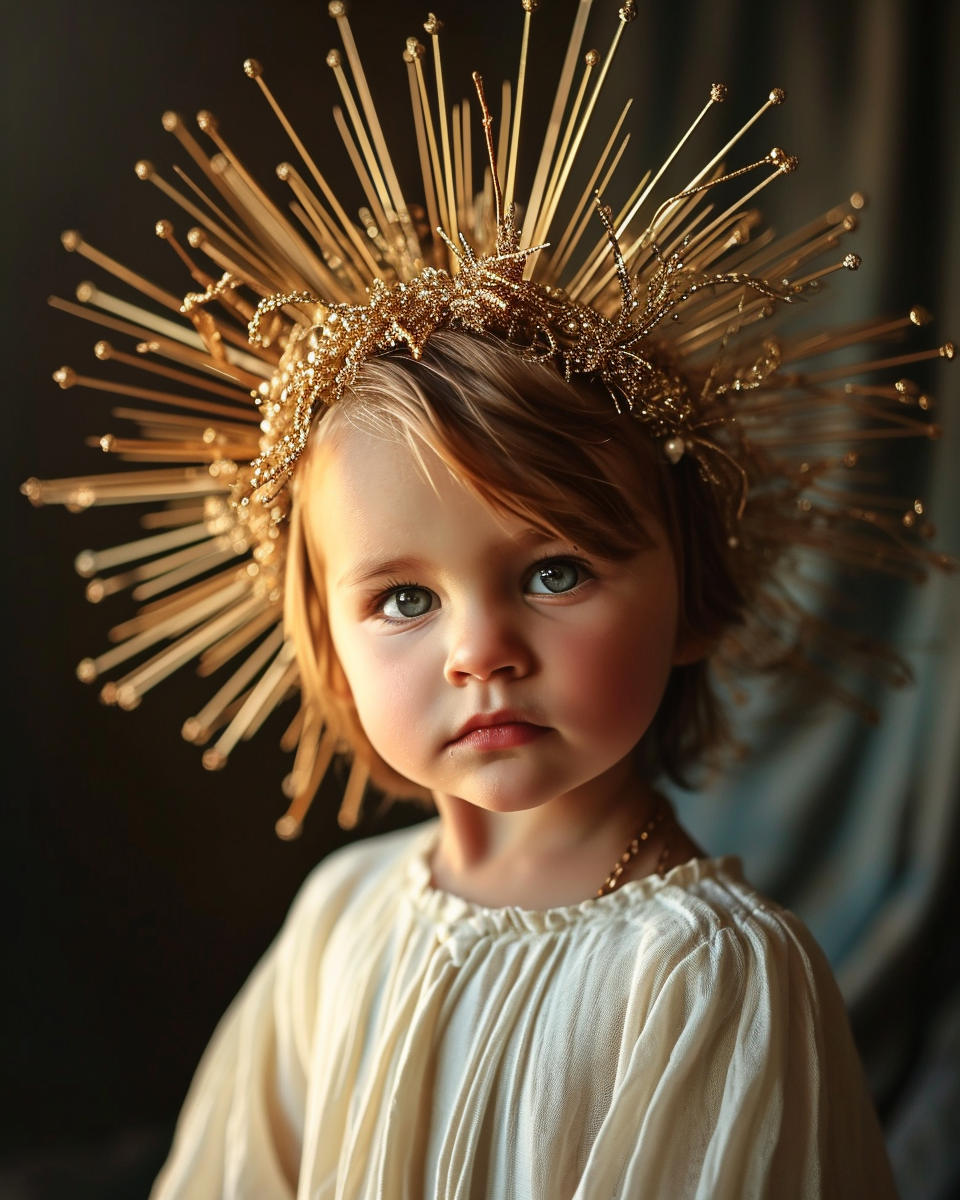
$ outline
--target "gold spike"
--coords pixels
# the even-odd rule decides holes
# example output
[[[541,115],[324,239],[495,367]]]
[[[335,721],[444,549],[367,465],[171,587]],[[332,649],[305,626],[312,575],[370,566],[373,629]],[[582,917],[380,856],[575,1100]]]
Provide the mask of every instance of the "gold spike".
[[[246,260],[240,260],[227,254],[224,249],[211,238],[203,227],[193,227],[188,231],[187,240],[191,247],[202,252],[222,270],[237,278],[261,297],[270,295],[283,289],[279,286],[282,280],[268,272],[263,278],[258,274],[257,269]]]
[[[325,197],[358,255],[355,265],[365,264],[375,278],[382,278],[380,268],[327,182],[263,79],[262,68],[255,59],[247,59],[244,63],[244,70],[248,77],[254,79]]]
[[[855,254],[847,254],[841,261],[792,281],[789,286],[791,290],[799,291],[811,283],[818,281],[828,275],[840,270],[857,270],[861,264],[861,258]]]
[[[313,770],[319,748],[323,723],[302,703],[293,724],[299,723],[300,729],[294,738],[291,725],[281,740],[281,748],[297,750],[291,772],[282,780],[281,789],[284,795],[291,799],[302,791]]]
[[[444,184],[432,112],[428,97],[422,65],[422,59],[425,53],[424,47],[414,38],[408,38],[407,48],[412,57],[420,96],[420,105],[424,119],[432,166],[432,172],[436,187],[440,223],[447,231],[451,226],[447,202],[447,196]],[[451,266],[454,261],[451,255]]]
[[[948,342],[940,346],[927,350],[860,363],[851,364],[803,375],[804,384],[820,383],[847,376],[853,376],[875,370],[890,368],[940,357],[952,360],[955,355],[954,343]]]
[[[207,557],[216,551],[224,548],[229,539],[222,535],[218,537],[207,536],[203,541],[106,578],[94,577],[86,587],[86,598],[92,603],[99,603],[105,598],[147,580],[152,580],[184,565]]]
[[[166,338],[156,338],[151,330],[87,310],[84,306],[65,301],[58,297],[50,296],[47,303],[55,309],[69,313],[109,329],[135,337],[152,351],[202,370],[243,383],[242,379],[233,367],[226,363],[216,363],[207,355]],[[259,377],[253,386],[259,386]]]
[[[748,247],[742,268],[755,274],[762,268],[766,269],[767,264],[784,259],[787,253],[823,236],[851,232],[857,228],[858,218],[841,207],[836,207],[801,228],[759,247],[755,247],[756,253],[750,253]]]
[[[137,387],[129,384],[80,375],[68,367],[60,367],[52,377],[64,391],[76,385],[113,394],[124,395],[139,399],[151,400],[171,406],[212,415],[225,416],[236,421],[243,421],[258,425],[260,419],[257,413],[247,413],[210,401],[178,396],[173,394]]]
[[[430,158],[430,147],[428,142],[416,62],[417,58],[423,54],[423,47],[414,39],[409,39],[403,54],[404,61],[407,65],[408,77],[421,171],[427,215],[431,236],[431,244],[435,258],[439,250],[439,245],[436,235],[436,229],[441,224],[434,179]]]
[[[163,337],[177,341],[196,349],[203,349],[203,344],[197,333],[192,329],[155,314],[150,311],[106,293],[90,282],[85,281],[77,287],[76,294],[79,301],[84,304],[93,305],[128,321],[135,322],[141,327]]]
[[[721,214],[708,226],[693,238],[686,252],[691,254],[696,246],[752,199],[756,195],[776,179],[795,170],[798,160],[784,154],[779,148],[774,148],[768,155],[754,163],[695,186],[663,203],[657,211],[648,228],[650,240],[656,237],[658,224],[677,201],[742,176],[762,166],[770,164],[775,166],[775,170]]]
[[[230,479],[213,479],[203,467],[182,469],[155,469],[146,471],[114,472],[107,475],[90,475],[49,480],[29,479],[19,489],[33,505],[63,504],[73,511],[81,511],[92,506],[139,502],[154,502],[204,494],[224,493],[229,491]]]
[[[246,387],[249,391],[261,394],[260,390],[267,380],[261,375],[248,375],[234,366],[227,360],[216,360],[206,354],[164,339],[150,338],[137,344],[138,352],[156,354],[176,362],[213,375],[219,379],[227,379]],[[230,351],[231,357],[236,352]]]
[[[512,87],[509,80],[504,80],[501,87],[501,108],[497,152],[498,172],[501,176],[501,186],[504,182],[502,172],[507,160],[511,118],[512,112]],[[507,210],[506,201],[504,193],[503,212]]]
[[[275,168],[279,179],[287,183],[297,196],[320,235],[319,242],[323,250],[334,260],[339,260],[339,268],[331,267],[331,271],[340,269],[357,291],[356,296],[364,295],[365,284],[357,265],[359,260],[354,247],[325,209],[322,203],[290,163],[281,163]],[[348,298],[347,285],[337,282],[334,294],[341,293],[344,300]]]
[[[444,172],[443,176],[445,189],[447,210],[447,233],[455,245],[459,240],[459,231],[455,206],[455,200],[448,121],[439,40],[439,32],[443,25],[431,12],[423,27],[431,37],[433,48]],[[451,265],[456,269],[456,258]]]
[[[624,139],[603,179],[597,188],[597,180],[606,163],[632,104],[631,100],[626,104],[616,125],[610,136],[563,234],[557,243],[556,252],[551,256],[550,273],[554,280],[558,278],[564,266],[574,252],[585,228],[593,212],[588,212],[573,237],[574,229],[595,191],[602,197],[630,139],[629,133]]]
[[[161,439],[169,434],[177,433],[183,436],[201,436],[203,440],[219,446],[227,444],[229,439],[238,444],[248,440],[255,454],[259,439],[257,433],[250,427],[220,420],[212,425],[208,417],[191,417],[176,413],[169,413],[125,407],[111,408],[111,417],[138,422],[142,436]]]
[[[452,127],[455,191],[458,211],[462,221],[467,220],[464,181],[462,135],[462,124],[459,104],[452,107]]]
[[[274,260],[279,259],[278,267],[283,270],[282,283],[285,290],[306,290],[307,286],[316,287],[323,269],[307,244],[269,200],[265,201],[260,189],[249,185],[245,172],[226,156],[218,154],[211,161],[212,165],[222,176],[228,186],[235,208],[246,213],[272,247]]]
[[[286,641],[282,646],[253,689],[248,698],[212,748],[205,752],[202,759],[204,767],[209,770],[217,770],[226,765],[229,755],[263,707],[271,697],[277,684],[294,663],[294,651],[292,643]]]
[[[194,727],[191,723],[193,719],[189,717],[181,728],[181,733],[185,740],[189,741],[198,746],[205,745],[213,735],[230,723],[245,703],[252,691],[252,687],[245,690],[224,708],[213,717],[205,728]]]
[[[317,735],[308,724],[300,741],[300,747],[307,747],[301,764],[301,753],[298,747],[297,761],[291,774],[289,787],[295,792],[287,812],[276,823],[276,834],[284,840],[290,840],[298,836],[301,831],[303,821],[327,771],[339,741],[331,728],[326,729],[318,742]]]
[[[206,196],[180,168],[173,168],[184,181],[201,197],[211,210],[223,220],[225,225],[234,231],[236,238],[222,225],[210,219],[209,213],[200,208],[160,176],[152,163],[147,160],[139,160],[135,165],[135,172],[141,181],[150,181],[166,196],[209,229],[238,252],[249,253],[252,247],[243,231]]]
[[[179,166],[174,165],[173,169],[180,179],[188,185],[200,199],[232,229],[236,230],[240,241],[231,238],[230,244],[235,246],[236,251],[255,265],[257,270],[264,274],[269,274],[272,266],[261,256],[266,248],[248,234],[235,222],[231,220]],[[203,227],[213,232],[215,223],[201,217]],[[232,204],[234,198],[226,193]]]
[[[167,378],[223,396],[242,404],[249,409],[250,401],[250,392],[216,383],[200,376],[170,368],[145,360],[143,352],[133,355],[118,350],[105,340],[99,340],[94,347],[94,353],[99,361],[111,360],[126,364],[162,377]],[[233,419],[243,420],[248,418],[237,410],[224,408],[223,415],[230,414]],[[259,420],[259,416],[253,414],[250,419]]]
[[[766,273],[768,277],[781,279],[796,272],[800,267],[811,260],[819,257],[828,250],[835,249],[841,243],[843,232],[842,228],[835,228],[803,245],[794,248],[790,253],[779,256],[768,266]]]
[[[784,350],[781,356],[781,362],[798,361],[822,355],[858,342],[884,337],[917,323],[910,314],[901,318],[878,322],[872,317],[841,329],[834,329],[804,339]],[[904,397],[895,395],[891,398],[901,399]]]
[[[204,521],[196,524],[137,540],[100,551],[84,550],[77,555],[74,563],[75,569],[81,577],[88,578],[105,569],[146,558],[205,539],[209,539],[209,532]]]
[[[85,658],[77,666],[76,673],[81,682],[91,683],[121,663],[125,662],[167,638],[178,636],[219,612],[232,602],[239,599],[248,590],[241,582],[230,587],[222,589],[212,596],[205,597],[188,607],[153,624],[150,628],[135,634],[95,658]]]
[[[216,117],[207,110],[201,110],[197,115],[198,126],[214,143],[223,157],[244,184],[246,189],[256,201],[256,215],[260,216],[260,209],[269,216],[269,225],[282,231],[289,237],[293,235],[282,213],[249,172],[221,135]],[[210,160],[211,172],[227,184],[227,194],[233,202],[236,182],[229,173],[218,167],[219,155]],[[278,239],[264,221],[257,222],[275,244],[282,244],[284,239]]]
[[[277,604],[264,599],[265,607],[264,611],[254,616],[238,630],[230,634],[203,652],[197,665],[197,674],[202,677],[206,677],[214,673],[238,653],[249,645],[268,628],[279,629],[278,623],[282,615]]]
[[[786,99],[786,93],[781,88],[773,88],[762,106],[757,111],[710,161],[697,173],[684,190],[688,192],[699,185],[726,157],[731,149],[737,144],[746,133],[771,107],[782,104]]]
[[[205,176],[228,202],[232,204],[232,199],[223,182],[212,169],[210,161],[186,127],[184,121],[178,113],[171,111],[163,113],[162,122],[163,128],[175,136]],[[184,172],[174,167],[178,174],[206,203],[211,204],[209,200]],[[221,210],[216,210],[222,220],[225,215]]]
[[[299,743],[304,724],[305,708],[302,703],[295,716],[280,739],[280,747],[282,751],[289,752],[295,749]]]
[[[61,241],[65,249],[70,252],[76,252],[162,305],[179,313],[181,303],[180,299],[163,289],[157,286],[102,252],[89,245],[77,230],[67,230],[61,236]]]
[[[392,206],[406,235],[411,259],[416,260],[421,257],[421,251],[386,143],[352,33],[343,0],[333,0],[328,6],[328,13],[337,20],[338,29],[345,48],[365,116],[389,187],[393,202]]]
[[[294,694],[299,681],[299,669],[295,661],[289,664],[286,670],[275,683],[272,689],[257,712],[252,718],[242,736],[242,740],[249,741],[259,730],[265,721],[282,702]]]
[[[241,546],[229,545],[193,562],[189,562],[156,578],[140,584],[130,593],[135,601],[147,600],[180,585],[180,584],[245,553]]]
[[[233,459],[249,459],[252,442],[241,444],[213,445],[200,438],[170,439],[166,440],[147,438],[121,438],[109,433],[99,437],[95,436],[86,439],[87,445],[118,456],[121,460],[130,462],[205,463],[219,462],[226,457]]]
[[[176,670],[194,657],[209,644],[229,629],[242,623],[253,609],[263,602],[257,597],[251,597],[236,604],[220,613],[113,684],[107,684],[101,694],[106,703],[115,703],[125,709],[132,709],[138,705],[143,695]]]
[[[339,106],[335,105],[333,109],[334,120],[348,153],[352,165],[366,197],[376,224],[382,230],[386,230],[391,224],[395,226],[396,222],[391,222],[383,208],[381,200],[366,168],[364,161],[352,136]]]
[[[315,212],[308,212],[300,202],[295,200],[290,202],[290,210],[320,247],[330,274],[322,289],[325,301],[351,303],[351,294],[344,285],[341,276],[345,261],[339,251],[331,246],[322,226],[318,225]]]
[[[340,827],[346,830],[353,829],[358,822],[369,777],[368,769],[357,756],[354,756],[348,780],[338,813],[337,820]]]
[[[627,0],[619,10],[619,22],[606,57],[602,65],[591,95],[565,158],[558,156],[558,165],[562,163],[548,203],[538,227],[537,242],[545,241],[557,207],[562,196],[569,176],[619,44],[625,25],[636,16],[633,0]]]
[[[331,50],[326,57],[326,64],[332,69],[337,82],[375,191],[376,198],[371,194],[367,195],[372,207],[377,216],[382,228],[386,229],[388,225],[396,223],[398,219],[393,211],[390,197],[358,109],[341,64],[341,57],[339,51]]]
[[[536,237],[531,238],[531,243],[543,241],[552,219],[551,212],[554,208],[553,200],[569,146],[575,130],[592,71],[600,60],[599,52],[592,50],[585,55],[585,67],[578,90],[565,127],[563,137],[537,217]],[[525,275],[527,279],[532,272],[534,263],[531,258],[527,260]],[[542,229],[544,234],[539,236]]]
[[[521,244],[524,249],[534,243],[534,233],[539,224],[539,214],[544,191],[574,75],[592,0],[580,0],[567,48],[556,93],[554,99],[546,133],[527,207],[524,224],[529,237],[525,236]]]
[[[113,642],[141,628],[146,628],[170,614],[189,606],[202,597],[211,595],[240,581],[247,588],[252,577],[246,567],[236,564],[197,583],[187,586],[168,596],[146,603],[139,607],[137,616],[111,629],[108,636]]]
[[[155,226],[155,233],[173,249],[175,253],[187,270],[194,282],[204,289],[214,286],[216,281],[210,274],[202,271],[190,257],[175,236],[174,226],[168,219],[160,219]],[[220,295],[222,299],[227,295],[234,296],[235,292],[229,291]]]
[[[472,237],[475,235],[474,202],[472,158],[471,115],[469,100],[465,97],[461,105],[462,129],[462,147],[464,168],[464,211]]]
[[[619,238],[639,212],[656,185],[713,106],[724,101],[727,94],[727,88],[721,84],[712,84],[707,102],[673,150],[650,181],[617,228],[616,234]]]
[[[184,724],[182,731],[184,739],[195,743],[205,741],[207,733],[230,703],[238,697],[280,649],[283,643],[283,625],[278,623],[274,629],[194,717],[189,718]],[[272,610],[268,609],[268,614],[273,615]]]
[[[505,204],[508,210],[513,202],[516,170],[522,115],[531,18],[536,5],[532,0],[524,0],[524,20],[517,80],[516,99],[505,186]]]
[[[139,524],[145,529],[159,529],[191,524],[204,517],[204,506],[177,506],[172,508],[144,514],[140,518]]]

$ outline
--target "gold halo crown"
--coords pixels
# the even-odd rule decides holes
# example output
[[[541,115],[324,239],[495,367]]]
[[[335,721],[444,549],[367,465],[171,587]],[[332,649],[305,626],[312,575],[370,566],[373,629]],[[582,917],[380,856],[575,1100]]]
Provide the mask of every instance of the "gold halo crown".
[[[581,51],[591,0],[579,4],[530,193],[523,205],[515,195],[534,0],[521,0],[524,14],[516,85],[504,85],[498,151],[481,79],[474,75],[488,165],[475,188],[470,103],[446,104],[439,21],[431,14],[424,26],[432,47],[434,94],[428,89],[425,46],[410,37],[404,50],[423,189],[422,205],[407,204],[389,153],[342,0],[328,4],[345,48],[326,55],[343,99],[333,116],[367,199],[356,222],[347,214],[251,59],[244,63],[296,149],[306,172],[285,161],[276,172],[292,193],[293,223],[244,167],[206,110],[197,123],[216,149],[208,156],[175,112],[162,117],[200,174],[200,183],[178,167],[183,191],[143,160],[135,171],[196,220],[183,247],[167,219],[155,225],[200,287],[181,300],[68,232],[62,243],[177,315],[174,320],[84,282],[74,303],[53,298],[50,303],[136,341],[135,354],[98,341],[95,356],[148,372],[172,391],[58,369],[55,381],[124,395],[157,407],[115,410],[138,427],[137,437],[105,435],[90,442],[139,468],[22,485],[31,502],[80,510],[103,503],[162,504],[139,520],[146,536],[75,559],[93,603],[129,589],[140,609],[109,632],[113,647],[77,667],[83,682],[102,681],[102,699],[131,709],[159,682],[194,660],[202,676],[234,667],[202,710],[183,724],[186,739],[205,745],[204,765],[215,770],[298,688],[297,664],[281,623],[289,476],[306,443],[318,404],[337,403],[367,359],[402,346],[418,358],[435,329],[450,327],[498,337],[523,356],[554,361],[567,378],[582,374],[601,381],[619,410],[641,421],[671,463],[689,455],[713,485],[727,514],[732,547],[772,566],[753,600],[753,624],[720,650],[736,669],[787,665],[802,670],[837,641],[772,575],[791,548],[814,549],[844,563],[912,577],[947,562],[910,535],[930,533],[921,502],[889,515],[858,473],[857,441],[939,434],[926,417],[930,402],[910,380],[853,382],[870,373],[935,356],[954,357],[952,345],[839,367],[814,362],[834,350],[898,334],[929,319],[919,307],[900,317],[810,334],[762,336],[772,317],[838,269],[857,269],[857,255],[812,267],[858,225],[859,194],[795,232],[777,239],[748,205],[762,189],[797,166],[779,147],[751,165],[728,171],[723,164],[747,130],[785,95],[774,88],[760,109],[681,189],[651,208],[664,174],[726,89],[719,84],[660,170],[645,175],[616,210],[608,205],[627,144],[628,101],[583,180],[587,134],[596,135],[596,104],[635,4],[623,3],[607,54]],[[297,754],[283,786],[291,804],[276,826],[281,836],[294,836],[339,744],[332,730],[301,706],[280,743]],[[760,181],[716,215],[704,199],[713,189],[766,167]],[[339,817],[345,827],[356,823],[366,783],[365,769],[355,760]],[[895,681],[902,675],[895,659],[875,656],[878,672]]]

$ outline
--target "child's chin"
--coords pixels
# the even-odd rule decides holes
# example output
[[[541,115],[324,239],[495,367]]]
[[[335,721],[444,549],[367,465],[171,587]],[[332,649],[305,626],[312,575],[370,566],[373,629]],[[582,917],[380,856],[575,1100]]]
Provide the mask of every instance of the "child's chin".
[[[491,778],[495,773],[489,772],[486,778],[479,779],[475,776],[462,781],[463,787],[438,788],[433,790],[451,795],[491,813],[512,813],[532,810],[549,803],[570,789],[570,784],[561,780],[539,778],[528,772],[509,773],[506,778],[502,776]]]

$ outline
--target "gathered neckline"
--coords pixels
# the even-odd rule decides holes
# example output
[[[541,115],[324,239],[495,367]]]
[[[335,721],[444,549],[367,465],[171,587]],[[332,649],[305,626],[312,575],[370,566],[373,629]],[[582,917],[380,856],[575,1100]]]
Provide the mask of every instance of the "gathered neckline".
[[[478,932],[497,933],[558,931],[584,921],[609,918],[644,903],[666,888],[686,889],[704,880],[721,878],[743,885],[742,862],[738,856],[729,855],[712,858],[693,858],[672,868],[662,877],[656,874],[629,881],[603,897],[591,897],[573,904],[543,909],[528,909],[513,905],[489,907],[436,887],[433,883],[429,859],[439,832],[439,821],[430,821],[419,831],[412,847],[407,866],[408,895],[414,907],[425,917],[440,926],[449,927],[456,923],[468,923]]]

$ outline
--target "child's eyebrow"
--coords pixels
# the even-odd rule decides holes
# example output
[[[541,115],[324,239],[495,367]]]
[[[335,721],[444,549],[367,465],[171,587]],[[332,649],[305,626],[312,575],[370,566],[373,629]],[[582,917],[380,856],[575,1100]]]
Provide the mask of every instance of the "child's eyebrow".
[[[427,568],[423,559],[406,557],[384,559],[373,557],[367,557],[354,564],[337,582],[337,587],[353,587],[381,575],[416,574]]]

